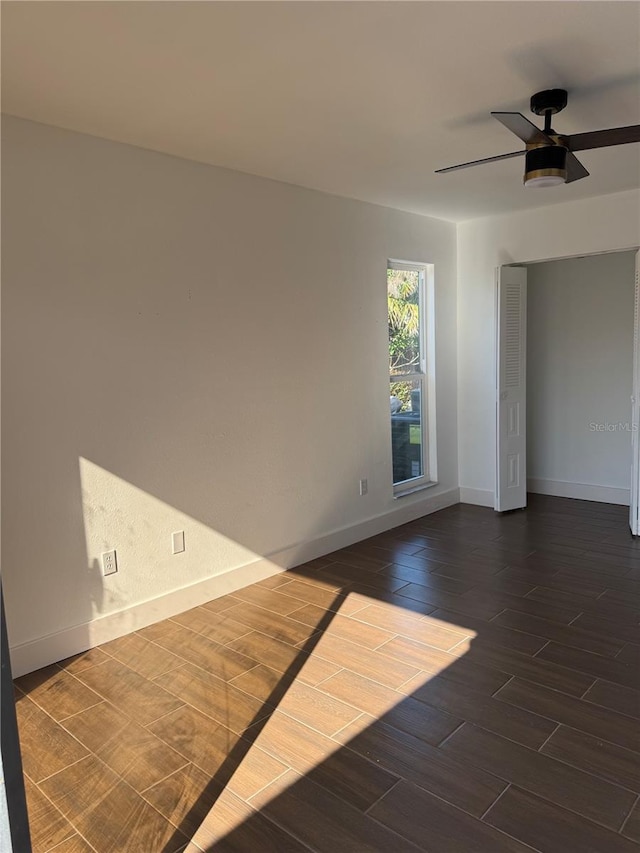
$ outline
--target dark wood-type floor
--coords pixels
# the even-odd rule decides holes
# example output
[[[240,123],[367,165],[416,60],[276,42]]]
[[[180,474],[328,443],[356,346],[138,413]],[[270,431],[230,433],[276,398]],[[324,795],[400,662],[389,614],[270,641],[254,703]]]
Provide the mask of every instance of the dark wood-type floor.
[[[459,504],[17,680],[17,703],[34,849],[62,853],[164,853],[214,851],[253,853],[469,852],[628,853],[640,851],[639,657],[640,645],[640,545],[629,536],[625,508],[532,495],[528,510],[500,517],[488,510]]]

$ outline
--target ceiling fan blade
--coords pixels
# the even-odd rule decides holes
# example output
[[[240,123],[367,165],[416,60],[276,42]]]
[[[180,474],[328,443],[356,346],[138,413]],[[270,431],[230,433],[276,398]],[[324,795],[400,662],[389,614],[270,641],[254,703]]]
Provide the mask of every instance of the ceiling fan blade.
[[[503,125],[527,144],[543,143],[553,144],[553,140],[520,113],[514,112],[492,112],[491,115],[503,124]]]
[[[571,151],[567,151],[565,166],[567,174],[565,183],[569,183],[586,177],[590,174]]]
[[[628,143],[640,142],[640,125],[632,125],[632,126],[608,129],[597,131],[581,133],[563,137],[563,140],[568,147],[570,151],[578,151],[599,148]]]
[[[477,165],[503,160],[512,158],[523,155],[527,152],[523,150],[495,156],[478,160],[472,161],[457,165],[435,170],[435,173],[444,173],[466,168]]]

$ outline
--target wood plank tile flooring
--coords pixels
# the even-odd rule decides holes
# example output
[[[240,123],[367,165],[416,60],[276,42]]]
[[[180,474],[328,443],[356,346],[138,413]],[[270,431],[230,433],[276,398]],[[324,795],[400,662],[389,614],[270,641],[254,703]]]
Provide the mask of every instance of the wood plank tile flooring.
[[[16,694],[34,853],[367,853],[503,853],[640,853],[640,543],[629,537],[626,508],[532,495],[527,511],[498,516],[488,509],[457,505],[291,570],[18,680]]]

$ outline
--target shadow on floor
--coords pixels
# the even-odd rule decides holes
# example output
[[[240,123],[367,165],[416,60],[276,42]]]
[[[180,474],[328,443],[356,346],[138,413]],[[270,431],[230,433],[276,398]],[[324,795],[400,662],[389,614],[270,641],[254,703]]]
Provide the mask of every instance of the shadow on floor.
[[[489,511],[468,507],[445,511],[328,556],[333,562],[319,570],[313,563],[288,572],[292,578],[317,582],[320,577],[343,585],[295,660],[278,682],[253,725],[249,726],[183,823],[184,833],[194,815],[211,810],[193,840],[204,851],[304,851],[307,846],[345,850],[450,850],[454,840],[464,849],[529,850],[511,835],[513,820],[522,822],[525,844],[533,842],[524,815],[544,816],[544,802],[511,786],[503,771],[504,763],[527,761],[559,727],[557,721],[543,715],[549,691],[578,699],[595,682],[595,675],[534,658],[551,640],[534,620],[550,616],[566,626],[580,613],[559,580],[553,590],[559,562],[583,553],[590,539],[587,511],[583,543],[573,546],[555,542],[551,518],[558,505],[534,498],[538,513],[497,516]],[[310,770],[268,787],[252,801],[258,810],[239,820],[229,832],[216,825],[215,802],[261,733],[351,594],[365,595],[371,604],[386,602],[415,615],[432,615],[442,629],[465,630],[470,638],[447,651],[404,640],[387,659],[390,668],[408,665],[422,672],[404,698],[383,713],[345,727],[333,752]],[[633,804],[615,805],[616,788],[603,787],[592,816],[587,808],[578,809],[614,830],[619,828]],[[555,783],[542,766],[539,787],[548,786],[549,799],[574,811],[574,786],[579,777]],[[525,623],[531,613],[532,633],[489,622],[511,606],[522,608]],[[437,574],[440,535],[450,560],[456,564],[451,534],[461,534],[460,567],[450,566],[446,575]],[[557,600],[523,599],[533,587],[531,572],[542,591],[547,581]],[[532,697],[528,677],[537,683],[533,691],[542,695],[539,714],[525,709]],[[384,568],[366,560],[369,554],[383,554],[385,548],[392,563]],[[619,667],[618,679],[637,687],[636,673]],[[464,531],[472,528],[474,557],[469,563]],[[468,578],[473,578],[476,595],[457,596]],[[502,751],[506,741],[508,753],[495,763],[491,756]],[[617,507],[609,512],[615,527],[621,515]],[[598,829],[585,820],[586,830],[576,829],[593,835]],[[607,651],[603,646],[601,662],[607,668]],[[591,537],[595,548],[602,531]]]

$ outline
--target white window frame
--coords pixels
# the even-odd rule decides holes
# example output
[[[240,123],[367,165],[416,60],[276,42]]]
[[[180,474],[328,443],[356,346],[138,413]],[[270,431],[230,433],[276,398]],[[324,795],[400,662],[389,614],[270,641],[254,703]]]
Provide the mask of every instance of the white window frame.
[[[420,353],[419,370],[411,373],[389,376],[389,382],[421,381],[421,411],[422,441],[421,445],[423,474],[393,485],[393,497],[400,497],[437,485],[436,410],[435,307],[435,277],[433,264],[403,260],[389,259],[387,263],[387,270],[414,271],[419,273],[419,287]],[[392,453],[391,421],[389,421],[389,446]]]

